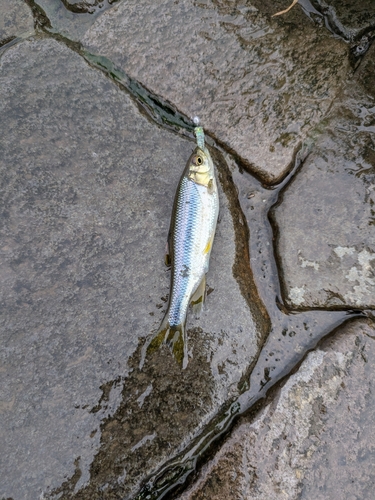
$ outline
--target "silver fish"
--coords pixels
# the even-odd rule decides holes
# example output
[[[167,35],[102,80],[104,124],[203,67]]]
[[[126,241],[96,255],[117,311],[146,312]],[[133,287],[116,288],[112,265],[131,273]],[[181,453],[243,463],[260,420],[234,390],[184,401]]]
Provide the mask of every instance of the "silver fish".
[[[168,309],[158,331],[154,336],[147,350],[152,352],[163,343],[167,343],[171,347],[177,361],[185,368],[187,364],[187,344],[185,336],[185,326],[188,307],[191,303],[195,314],[199,314],[205,299],[206,281],[205,277],[209,267],[209,262],[217,221],[219,209],[219,198],[213,163],[209,152],[204,143],[204,135],[202,127],[195,127],[195,133],[198,144],[188,161],[179,183],[175,197],[167,245],[166,264],[171,266],[171,283]]]

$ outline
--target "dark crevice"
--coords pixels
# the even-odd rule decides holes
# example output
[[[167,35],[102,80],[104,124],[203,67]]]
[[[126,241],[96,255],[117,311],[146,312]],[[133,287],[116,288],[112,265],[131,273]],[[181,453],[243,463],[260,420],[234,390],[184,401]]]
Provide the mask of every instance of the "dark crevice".
[[[289,314],[289,310],[284,303],[280,283],[280,274],[275,257],[275,235],[269,217],[270,210],[279,203],[280,194],[296,175],[309,154],[311,145],[306,143],[296,154],[292,168],[282,180],[276,185],[269,187],[252,178],[249,174],[234,171],[234,182],[239,190],[238,197],[242,210],[246,215],[247,226],[250,227],[250,250],[251,260],[255,261],[254,268],[255,279],[258,292],[269,314],[278,317],[279,313]],[[247,200],[249,191],[257,195],[257,200],[251,203]]]
[[[359,43],[364,36],[372,31],[375,27],[375,22],[367,26],[357,30],[348,28],[339,20],[335,8],[328,4],[323,0],[310,0],[313,7],[316,11],[320,12],[325,21],[326,28],[333,34],[347,42],[354,43]]]
[[[24,40],[23,38],[19,37],[8,37],[7,39],[3,40],[1,44],[0,45],[0,57],[11,47]]]
[[[112,6],[120,0],[95,0],[95,2],[88,2],[84,0],[61,0],[67,10],[71,11],[72,13],[81,14],[87,14],[85,13],[94,14],[99,12],[103,12]]]
[[[250,233],[248,223],[239,202],[237,189],[231,173],[225,160],[221,152],[217,149],[212,149],[212,155],[214,162],[217,167],[220,182],[229,202],[229,207],[235,231],[236,252],[232,270],[234,276],[239,286],[242,295],[246,302],[258,328],[258,340],[257,344],[259,354],[270,332],[271,324],[267,308],[259,295],[250,263],[250,252],[249,245]],[[257,361],[258,355],[254,359],[246,370],[238,383],[238,388],[241,393],[247,389],[247,382],[250,374]]]
[[[257,325],[261,325],[262,328],[260,341],[263,342],[269,332],[270,326],[269,316],[265,306],[258,296],[258,290],[254,282],[253,272],[250,265],[249,239],[250,235],[248,224],[238,199],[238,195],[233,178],[223,156],[218,149],[212,149],[212,156],[216,167],[217,166],[220,182],[229,202],[229,208],[232,218],[235,231],[235,244],[236,248],[235,259],[233,266],[233,275],[239,285],[242,295],[247,303],[252,315],[255,319]]]
[[[375,38],[375,18],[366,27],[355,29],[351,29],[343,24],[338,17],[334,7],[328,4],[323,0],[302,0],[301,6],[307,16],[314,21],[319,16],[327,29],[335,36],[347,42],[350,46],[351,64],[355,68],[369,49]]]
[[[181,113],[170,103],[166,100],[154,94],[141,83],[131,78],[118,68],[108,59],[102,56],[92,54],[85,50],[78,51],[86,60],[90,65],[100,70],[122,89],[126,91],[138,106],[142,113],[154,122],[172,131],[181,133],[181,135],[193,138],[193,134],[194,124],[192,120]]]
[[[194,124],[191,117],[187,117],[181,112],[171,103],[151,91],[145,86],[136,80],[131,78],[123,71],[114,65],[108,58],[89,53],[89,52],[80,48],[78,51],[92,66],[102,71],[114,82],[121,88],[126,91],[138,106],[143,114],[153,121],[167,129],[178,133],[183,136],[194,138],[193,132]],[[285,173],[281,174],[279,178],[268,176],[263,172],[258,172],[255,166],[251,164],[228,145],[222,141],[210,130],[206,128],[205,132],[207,142],[218,149],[222,150],[236,160],[239,165],[257,179],[264,184],[270,186],[281,183],[283,179],[288,177],[289,173],[293,170],[296,156],[301,148],[301,144],[296,146],[291,162]]]
[[[341,324],[331,330],[325,335],[321,337],[311,349],[307,350],[298,362],[292,368],[289,373],[279,379],[280,380],[271,387],[270,387],[263,400],[260,401],[238,418],[238,426],[243,422],[252,423],[257,417],[260,411],[262,410],[271,403],[277,404],[276,398],[290,377],[297,373],[309,354],[314,351],[320,349],[324,349],[336,336],[342,329],[343,324]],[[361,324],[374,324],[368,318],[364,317],[363,312],[359,312],[358,317],[349,319],[343,323],[347,326],[353,323],[360,325]],[[362,333],[372,339],[375,339],[375,337],[371,337],[364,329]]]
[[[47,16],[45,12],[35,1],[36,0],[24,0],[25,2],[30,8],[32,12],[34,19],[35,28],[37,29],[38,28],[42,29],[46,28],[51,29],[52,27],[51,23]]]
[[[219,138],[216,135],[213,131],[207,130],[205,132],[211,139],[216,146],[229,155],[235,160],[240,169],[249,173],[256,179],[260,182],[270,185],[274,184],[279,181],[270,175],[267,176],[264,172],[260,173],[257,170],[255,165],[251,163],[240,155],[231,147]]]
[[[17,38],[14,36],[10,36],[0,41],[0,48],[8,44],[10,45]]]

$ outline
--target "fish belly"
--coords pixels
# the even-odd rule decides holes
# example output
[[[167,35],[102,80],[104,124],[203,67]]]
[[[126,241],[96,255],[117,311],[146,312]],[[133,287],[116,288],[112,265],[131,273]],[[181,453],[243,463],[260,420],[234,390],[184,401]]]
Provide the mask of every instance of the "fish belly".
[[[216,186],[209,192],[208,188],[197,184],[184,176],[180,184],[175,205],[175,212],[172,219],[172,232],[171,236],[172,252],[172,267],[171,294],[168,316],[170,325],[180,325],[185,323],[187,310],[191,297],[201,282],[208,270],[212,242],[215,231],[218,212],[218,196]]]

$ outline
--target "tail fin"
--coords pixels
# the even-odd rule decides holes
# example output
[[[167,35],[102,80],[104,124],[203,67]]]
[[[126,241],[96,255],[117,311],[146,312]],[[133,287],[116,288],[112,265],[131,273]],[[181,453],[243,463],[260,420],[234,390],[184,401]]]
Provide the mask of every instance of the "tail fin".
[[[176,360],[184,370],[186,368],[188,360],[187,351],[187,345],[185,335],[185,329],[183,324],[176,325],[170,325],[167,316],[163,320],[159,329],[151,340],[147,348],[147,354],[150,354],[154,352],[163,344],[167,344],[171,349]]]

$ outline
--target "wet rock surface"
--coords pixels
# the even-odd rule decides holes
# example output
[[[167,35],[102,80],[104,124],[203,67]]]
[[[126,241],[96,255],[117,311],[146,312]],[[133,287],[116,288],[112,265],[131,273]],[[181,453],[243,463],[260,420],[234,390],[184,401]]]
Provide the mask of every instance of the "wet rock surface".
[[[179,483],[191,477],[206,458],[218,454],[205,469],[194,490],[181,498],[335,498],[338,483],[348,498],[371,498],[373,441],[370,428],[373,421],[372,374],[373,312],[365,311],[368,323],[353,323],[359,309],[374,308],[373,115],[375,60],[372,48],[357,67],[372,41],[372,18],[362,19],[366,3],[302,0],[287,15],[271,19],[271,15],[287,7],[285,0],[169,2],[162,6],[147,2],[27,0],[35,18],[37,37],[23,32],[24,3],[11,4],[4,12],[18,14],[7,25],[14,39],[0,53],[0,330],[2,345],[0,375],[0,498],[100,499],[180,497]],[[211,261],[206,309],[198,320],[188,315],[189,364],[181,371],[166,347],[144,357],[145,340],[158,328],[168,301],[169,273],[164,266],[164,248],[176,184],[193,146],[191,116],[198,114],[206,129],[219,180],[221,211]],[[244,411],[238,426],[221,451],[217,440]],[[316,348],[316,343],[334,329],[339,331],[329,342]],[[296,373],[279,389],[271,388],[294,369]],[[266,185],[287,174],[281,185]],[[271,225],[267,215],[278,202]],[[357,73],[349,82],[350,63]],[[299,365],[309,349],[313,352]]]
[[[310,2],[303,1],[302,4],[313,17],[318,11],[324,18],[326,26],[336,34],[349,41],[359,40],[364,36],[368,35],[373,36],[371,31],[375,29],[375,8],[374,3],[370,0],[364,0],[360,2],[354,2],[351,0],[311,0],[311,5]]]
[[[41,495],[64,498],[81,489],[80,498],[99,498],[102,490],[129,493],[135,484],[197,431],[225,400],[238,394],[237,384],[256,354],[260,340],[267,332],[267,318],[253,292],[250,307],[243,297],[241,287],[252,288],[250,267],[235,261],[247,244],[233,196],[229,171],[223,159],[217,158],[220,187],[221,215],[211,260],[207,308],[199,320],[188,318],[190,362],[183,372],[166,349],[146,358],[143,368],[139,368],[142,343],[159,325],[165,310],[169,286],[169,273],[165,270],[163,254],[176,185],[194,144],[147,121],[127,94],[67,47],[51,39],[33,39],[9,48],[0,60],[1,121],[1,328],[3,335],[1,386],[2,479],[0,496],[35,499]],[[245,284],[232,277],[236,268]],[[83,489],[91,477],[90,487]]]
[[[293,183],[287,187],[280,205],[275,211],[274,216],[279,234],[277,248],[282,270],[281,274],[287,303],[292,307],[375,307],[375,234],[374,230],[375,218],[375,175],[374,108],[375,100],[374,83],[375,49],[374,45],[341,96],[337,98],[329,113],[316,131],[311,152]]]
[[[18,36],[33,32],[34,26],[34,22],[32,14],[28,6],[21,0],[0,0],[0,47],[9,42]]]
[[[325,28],[316,28],[300,9],[294,14],[300,22],[272,19],[252,5],[244,2],[205,2],[172,1],[159,5],[154,2],[126,0],[104,13],[81,40],[87,50],[108,58],[133,78],[141,82],[154,93],[168,100],[187,116],[198,115],[209,133],[228,149],[233,151],[253,171],[269,182],[273,182],[285,174],[290,167],[297,147],[328,109],[332,100],[349,71],[348,48],[342,41],[332,38]]]
[[[375,330],[365,323],[345,327],[308,356],[299,369],[273,396],[272,400],[252,421],[240,423],[214,459],[207,464],[194,486],[179,498],[183,500],[223,499],[229,497],[235,499],[249,498],[262,500],[277,499],[326,499],[339,500],[346,498],[371,499],[373,495],[375,442],[372,424],[375,417],[374,384]]]

